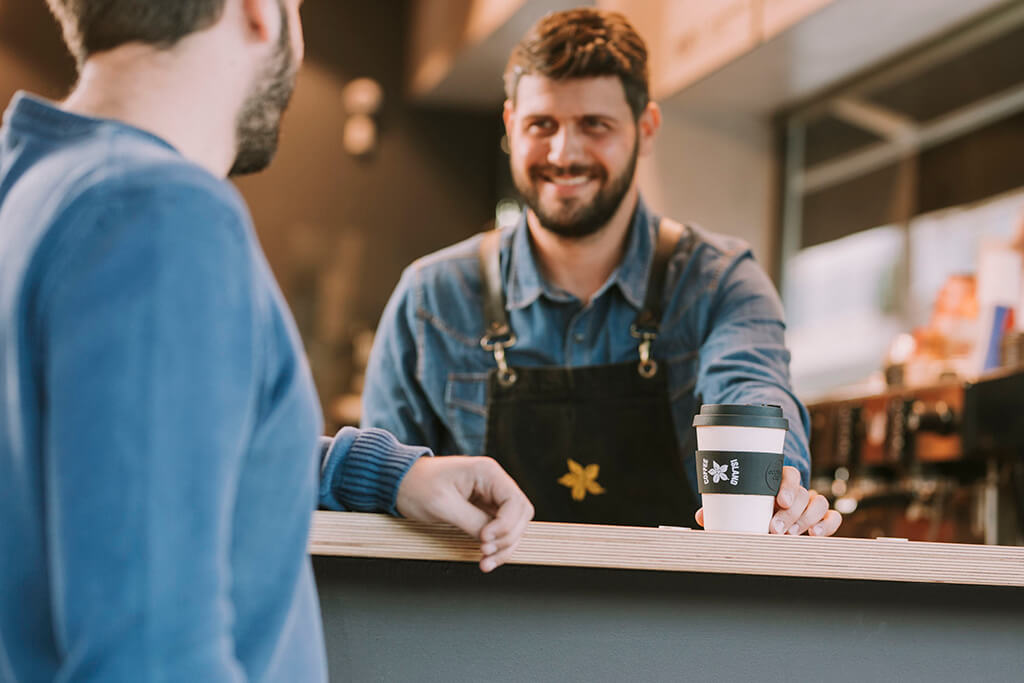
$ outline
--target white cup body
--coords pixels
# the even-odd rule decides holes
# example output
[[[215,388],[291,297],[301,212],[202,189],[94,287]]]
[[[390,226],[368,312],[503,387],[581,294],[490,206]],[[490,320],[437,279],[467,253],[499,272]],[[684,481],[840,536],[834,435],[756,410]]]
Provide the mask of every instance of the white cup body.
[[[774,496],[739,494],[720,494],[706,493],[701,495],[704,512],[704,529],[708,531],[727,531],[764,534],[769,532],[769,527],[774,510]]]
[[[698,450],[707,450],[782,453],[784,446],[787,430],[776,428],[728,426],[697,426],[696,428]]]
[[[762,495],[707,493],[701,494],[704,513],[704,529],[708,531],[724,531],[754,533],[768,533],[774,510],[774,496]],[[782,453],[787,430],[778,428],[723,426],[696,426],[698,451],[729,451]]]

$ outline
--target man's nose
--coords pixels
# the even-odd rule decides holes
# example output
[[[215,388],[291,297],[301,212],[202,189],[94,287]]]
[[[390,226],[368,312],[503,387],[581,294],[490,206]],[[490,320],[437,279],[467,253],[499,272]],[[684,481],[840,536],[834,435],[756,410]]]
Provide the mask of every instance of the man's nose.
[[[563,126],[549,139],[550,143],[547,161],[553,166],[565,167],[583,161],[583,143],[582,136],[571,126]]]

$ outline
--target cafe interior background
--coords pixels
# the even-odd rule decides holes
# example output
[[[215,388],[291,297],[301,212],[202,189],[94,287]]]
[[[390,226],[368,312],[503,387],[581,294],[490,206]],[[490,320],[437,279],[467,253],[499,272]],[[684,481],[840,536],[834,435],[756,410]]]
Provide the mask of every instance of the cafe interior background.
[[[1024,311],[1021,306],[1024,241],[1024,1],[994,0],[572,0],[306,0],[303,11],[307,50],[276,161],[268,171],[236,182],[251,207],[260,240],[301,329],[330,429],[358,422],[362,373],[378,317],[403,268],[416,258],[495,224],[515,222],[520,211],[502,148],[501,73],[511,47],[532,23],[548,11],[588,4],[624,12],[649,42],[652,94],[663,107],[664,122],[653,157],[642,161],[637,176],[646,199],[657,212],[745,238],[779,288],[786,310],[794,387],[812,414],[813,483],[846,516],[840,535],[976,543],[1024,544]],[[43,0],[0,0],[0,101],[22,88],[59,100],[74,83],[75,69]]]

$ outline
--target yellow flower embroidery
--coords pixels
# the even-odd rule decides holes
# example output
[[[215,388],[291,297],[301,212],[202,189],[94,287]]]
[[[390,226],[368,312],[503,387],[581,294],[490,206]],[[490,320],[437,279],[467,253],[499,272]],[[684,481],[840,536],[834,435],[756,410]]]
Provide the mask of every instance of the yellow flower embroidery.
[[[569,471],[559,479],[558,483],[571,489],[571,495],[574,500],[580,501],[584,499],[587,493],[598,495],[605,493],[605,489],[596,481],[599,473],[599,464],[591,464],[584,467],[572,459],[567,459]]]

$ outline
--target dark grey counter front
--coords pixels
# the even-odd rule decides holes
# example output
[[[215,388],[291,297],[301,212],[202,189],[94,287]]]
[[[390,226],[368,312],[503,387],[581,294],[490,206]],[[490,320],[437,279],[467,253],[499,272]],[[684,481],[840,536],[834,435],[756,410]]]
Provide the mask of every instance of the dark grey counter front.
[[[371,553],[395,554],[394,547],[371,548],[359,540],[352,556],[314,556],[333,681],[842,681],[1024,681],[1024,589],[1014,585],[981,585],[764,575],[722,571],[664,571],[566,566],[508,565],[487,576],[465,561],[373,558]],[[329,540],[315,529],[312,547]],[[1024,549],[1010,549],[1005,557],[1013,562]],[[582,539],[598,527],[580,527]],[[1020,583],[1012,569],[1008,583]],[[735,539],[725,538],[723,554]],[[882,542],[882,556],[891,543]]]

